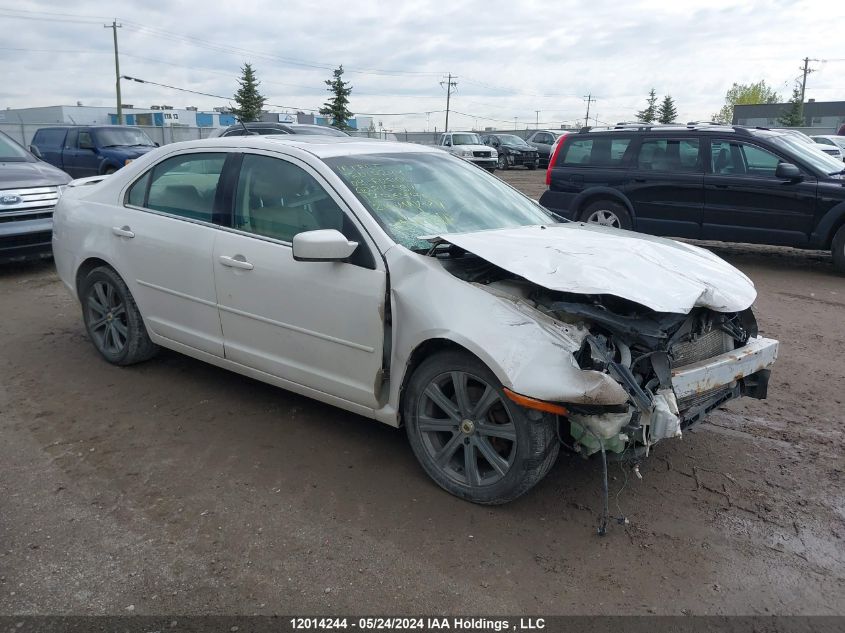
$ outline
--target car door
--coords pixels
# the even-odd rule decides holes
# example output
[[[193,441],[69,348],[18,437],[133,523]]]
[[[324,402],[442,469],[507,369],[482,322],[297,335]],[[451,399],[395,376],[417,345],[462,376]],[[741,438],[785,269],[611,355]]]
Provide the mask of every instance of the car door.
[[[370,245],[342,200],[311,167],[295,158],[255,153],[244,154],[234,198],[233,230],[219,232],[214,247],[214,266],[219,308],[227,359],[284,380],[370,408],[378,407],[383,357],[386,275],[381,257],[374,257],[375,249]],[[302,231],[335,228],[360,245],[347,262],[318,262],[294,261],[292,254],[292,237]]]
[[[648,136],[642,138],[636,157],[632,162],[626,193],[633,206],[636,218],[633,224],[637,230],[651,234],[693,238],[699,238],[704,204],[703,183],[704,175],[702,145],[698,137],[654,137]]]
[[[33,140],[32,145],[36,147],[41,155],[42,159],[52,165],[67,171],[63,163],[63,149],[68,131],[68,128],[42,128],[37,131]],[[72,176],[71,172],[67,172]]]
[[[167,158],[158,163],[132,184],[126,193],[125,204],[111,218],[111,229],[119,269],[130,288],[149,329],[154,333],[186,347],[220,357],[224,355],[222,332],[218,311],[212,259],[215,234],[229,217],[221,181],[225,163],[235,154],[190,150]]]
[[[541,163],[546,164],[549,160],[551,145],[553,142],[553,137],[550,133],[542,132],[536,132],[528,142],[537,149],[539,159]]]
[[[803,171],[803,179],[799,181],[784,180],[776,177],[775,172],[779,162],[792,162],[789,158],[749,141],[718,139],[711,139],[709,168],[705,178],[705,205],[701,238],[708,239],[799,246],[806,244],[813,229],[816,203],[817,179],[807,171]]]
[[[66,171],[76,178],[95,176],[99,174],[100,157],[96,148],[96,142],[92,131],[87,128],[81,128],[75,133],[69,132],[65,142],[64,161]]]
[[[588,136],[575,135],[561,148],[561,153],[551,174],[551,182],[548,190],[541,199],[542,204],[564,215],[570,219],[580,219],[577,215],[577,201],[587,199],[594,194],[606,196],[609,189],[624,191],[628,179],[628,166],[632,141],[631,136],[619,136],[602,133]]]

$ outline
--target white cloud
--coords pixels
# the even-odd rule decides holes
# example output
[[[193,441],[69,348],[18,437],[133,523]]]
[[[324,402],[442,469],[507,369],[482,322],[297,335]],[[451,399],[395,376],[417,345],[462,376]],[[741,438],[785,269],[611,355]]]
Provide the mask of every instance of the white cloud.
[[[459,77],[452,108],[476,117],[453,116],[450,126],[483,125],[486,117],[523,125],[539,120],[550,123],[584,120],[583,95],[590,93],[599,98],[592,110],[602,122],[631,119],[651,87],[675,98],[681,120],[707,118],[720,107],[731,83],[765,80],[787,98],[804,56],[819,59],[808,83],[807,98],[845,100],[845,87],[839,79],[845,66],[841,32],[845,9],[839,1],[640,1],[624,3],[611,1],[501,2],[469,1],[394,3],[364,0],[356,3],[324,2],[231,2],[179,3],[151,0],[141,3],[114,0],[108,8],[125,25],[119,32],[122,74],[212,94],[232,95],[241,63],[253,62],[269,103],[318,109],[326,97],[324,82],[331,71],[316,66],[344,64],[353,89],[351,105],[354,112],[432,112],[446,107],[440,73],[451,72]],[[111,105],[115,99],[111,32],[101,25],[111,21],[98,1],[79,0],[65,10],[48,1],[25,0],[0,6],[0,20],[4,26],[0,57],[3,73],[0,107],[20,107],[82,102],[88,105]],[[210,108],[226,101],[123,81],[123,101],[141,106],[155,103]],[[443,128],[443,113],[380,118],[389,129]],[[404,71],[393,76],[378,71]]]

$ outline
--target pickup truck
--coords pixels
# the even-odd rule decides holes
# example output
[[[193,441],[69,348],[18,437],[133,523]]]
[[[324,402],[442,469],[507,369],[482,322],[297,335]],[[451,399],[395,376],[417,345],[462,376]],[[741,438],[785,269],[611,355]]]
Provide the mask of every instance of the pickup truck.
[[[448,132],[441,135],[437,146],[454,155],[465,159],[491,172],[495,171],[498,164],[498,154],[493,148],[483,145],[479,136],[471,132]]]
[[[80,178],[110,174],[157,146],[141,129],[124,126],[94,126],[90,127],[50,127],[37,129],[29,149],[37,157],[50,164],[63,170],[74,178]]]

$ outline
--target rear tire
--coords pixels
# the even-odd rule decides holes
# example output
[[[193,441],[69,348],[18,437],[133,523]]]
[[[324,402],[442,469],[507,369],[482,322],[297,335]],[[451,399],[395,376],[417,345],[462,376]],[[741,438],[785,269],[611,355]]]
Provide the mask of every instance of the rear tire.
[[[109,362],[116,365],[125,366],[144,361],[154,356],[158,349],[149,337],[141,315],[129,290],[122,278],[111,267],[101,266],[88,273],[80,285],[79,294],[86,329],[91,340],[98,352]]]
[[[114,174],[117,170],[117,168],[113,167],[109,167],[104,171],[104,175],[110,175]]]
[[[621,203],[608,199],[601,199],[593,202],[586,206],[582,211],[579,219],[584,222],[628,230],[632,229],[632,220],[626,208]]]
[[[841,274],[845,274],[845,225],[844,225],[838,229],[838,230],[834,237],[831,250],[833,259],[834,269]]]
[[[506,503],[527,492],[547,474],[556,460],[559,450],[555,416],[525,409],[508,399],[496,375],[478,359],[465,351],[448,350],[432,355],[421,363],[410,379],[402,404],[403,419],[412,450],[425,471],[438,485],[451,494],[475,503],[492,505]]]

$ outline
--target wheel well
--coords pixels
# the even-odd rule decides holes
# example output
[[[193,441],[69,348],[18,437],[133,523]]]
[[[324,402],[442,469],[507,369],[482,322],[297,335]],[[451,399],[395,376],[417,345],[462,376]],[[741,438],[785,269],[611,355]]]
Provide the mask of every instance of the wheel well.
[[[404,424],[403,416],[404,402],[404,397],[408,383],[415,370],[425,359],[438,352],[445,350],[459,350],[470,354],[477,358],[478,357],[466,348],[451,340],[437,338],[439,339],[430,339],[423,342],[414,349],[407,362],[400,389],[398,408],[400,426]]]
[[[78,268],[75,279],[75,287],[77,298],[79,295],[79,288],[82,281],[93,269],[102,266],[113,268],[105,261],[98,258],[88,258]]]
[[[623,205],[630,214],[631,210],[622,198],[606,192],[601,192],[599,193],[591,194],[586,197],[579,203],[577,217],[579,219],[585,208],[591,204],[600,200],[608,200]]]
[[[845,213],[837,221],[834,225],[829,233],[824,246],[825,249],[829,249],[833,246],[832,242],[837,233],[845,224]]]

